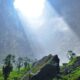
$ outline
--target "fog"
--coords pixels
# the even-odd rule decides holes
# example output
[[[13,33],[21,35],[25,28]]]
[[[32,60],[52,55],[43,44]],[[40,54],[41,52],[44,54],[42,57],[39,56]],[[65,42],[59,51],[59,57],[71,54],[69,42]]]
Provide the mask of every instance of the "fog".
[[[57,1],[53,0],[49,0],[45,2],[43,11],[41,16],[40,16],[36,18],[30,18],[25,15],[21,12],[19,8],[16,9],[14,5],[13,6],[13,2],[9,2],[9,0],[8,0],[5,2],[1,1],[0,4],[1,4],[0,11],[1,18],[0,21],[0,57],[2,57],[2,59],[8,54],[10,53],[19,56],[30,56],[30,57],[39,59],[49,54],[54,54],[52,55],[58,54],[60,59],[61,59],[61,63],[64,63],[68,61],[67,55],[67,51],[70,50],[71,50],[77,54],[78,56],[80,52],[79,50],[80,48],[79,29],[79,24],[80,26],[79,19],[79,10],[78,10],[80,6],[77,4],[79,4],[79,0],[75,1],[77,0],[71,1],[67,0],[61,1],[63,0]],[[69,5],[65,5],[66,2]]]

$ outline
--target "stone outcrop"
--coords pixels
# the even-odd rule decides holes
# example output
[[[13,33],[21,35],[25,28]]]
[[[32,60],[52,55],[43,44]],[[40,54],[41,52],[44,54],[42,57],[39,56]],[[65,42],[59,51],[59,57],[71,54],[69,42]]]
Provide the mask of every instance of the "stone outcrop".
[[[59,59],[57,55],[54,56],[50,55],[48,57],[52,56],[50,59],[48,64],[47,64],[42,68],[41,68],[40,72],[35,75],[30,79],[32,80],[51,80],[55,77],[57,77],[57,75],[58,75],[60,70],[59,65]]]

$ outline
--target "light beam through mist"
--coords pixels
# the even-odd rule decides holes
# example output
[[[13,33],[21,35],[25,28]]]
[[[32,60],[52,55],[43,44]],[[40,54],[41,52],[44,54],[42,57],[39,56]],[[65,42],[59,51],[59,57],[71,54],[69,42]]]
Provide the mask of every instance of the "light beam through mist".
[[[37,58],[41,58],[42,57],[49,54],[49,53],[54,54],[58,54],[61,59],[61,64],[62,62],[67,62],[66,53],[64,52],[66,52],[70,49],[77,51],[76,48],[76,46],[80,44],[80,43],[74,44],[77,42],[79,42],[77,37],[74,33],[69,27],[69,26],[62,17],[62,15],[61,17],[53,7],[52,9],[52,6],[45,0],[16,0],[14,4],[15,8],[20,12],[23,14],[19,16],[21,17],[20,18],[24,27],[24,29],[27,36],[28,34],[28,38],[31,44],[31,46],[37,57]],[[64,57],[64,61],[62,59],[62,57]],[[72,42],[71,39],[74,39]],[[25,16],[25,18],[22,17]]]
[[[15,0],[14,4],[15,8],[19,9],[22,14],[29,19],[37,18],[41,16],[44,8],[45,2],[45,0]]]

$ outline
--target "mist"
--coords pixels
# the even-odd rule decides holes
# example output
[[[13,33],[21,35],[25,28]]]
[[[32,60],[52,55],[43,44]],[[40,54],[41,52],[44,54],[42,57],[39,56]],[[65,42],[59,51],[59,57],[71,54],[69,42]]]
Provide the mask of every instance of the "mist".
[[[70,50],[74,51],[78,56],[79,54],[80,45],[79,32],[79,16],[78,18],[79,11],[75,7],[79,1],[76,1],[76,4],[75,1],[76,0],[72,1],[67,0],[61,1],[57,1],[53,0],[51,5],[50,0],[46,1],[45,4],[42,15],[41,16],[37,18],[33,18],[25,17],[26,16],[22,14],[20,10],[15,8],[13,4],[14,2],[7,0],[6,2],[2,1],[0,1],[1,6],[0,9],[0,13],[1,17],[0,22],[0,54],[1,60],[8,54],[10,53],[19,56],[30,56],[30,57],[39,59],[49,54],[54,54],[52,55],[58,54],[60,59],[61,59],[61,63],[64,63],[68,61],[67,55],[67,51]],[[72,3],[73,2],[73,4],[72,5],[68,4],[68,3]],[[64,4],[64,10],[63,8],[62,4]],[[65,5],[66,2],[68,5]],[[79,5],[77,7],[80,7]]]

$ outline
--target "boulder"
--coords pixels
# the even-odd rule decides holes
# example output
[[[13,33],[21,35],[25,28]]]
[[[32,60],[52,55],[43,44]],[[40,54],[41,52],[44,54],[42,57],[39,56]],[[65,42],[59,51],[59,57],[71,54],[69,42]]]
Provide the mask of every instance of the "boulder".
[[[51,63],[46,64],[43,68],[41,68],[40,72],[35,75],[30,79],[32,80],[51,80],[55,77],[57,77],[57,75],[58,75],[60,70],[59,63],[59,59],[57,55],[53,56],[53,57],[50,62]]]

